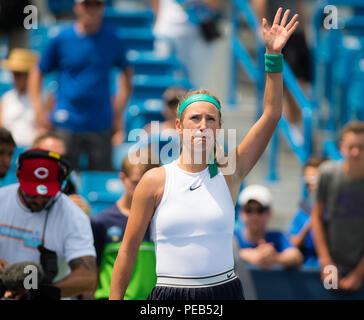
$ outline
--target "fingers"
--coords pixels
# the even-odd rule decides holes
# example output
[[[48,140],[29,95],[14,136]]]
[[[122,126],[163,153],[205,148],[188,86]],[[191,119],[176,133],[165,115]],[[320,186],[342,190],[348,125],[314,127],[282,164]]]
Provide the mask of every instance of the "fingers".
[[[276,15],[275,16],[273,24],[279,24],[280,18],[281,18],[281,14],[283,10],[283,9],[281,6],[277,11]]]
[[[288,34],[290,37],[297,28],[299,24],[299,22],[297,21],[292,28],[288,31]]]
[[[262,24],[262,28],[267,31],[269,30],[269,26],[268,21],[264,18],[263,17]]]
[[[289,32],[297,23],[296,19],[297,20],[299,16],[298,14],[295,14],[293,18],[291,20],[286,27],[286,30]]]
[[[285,12],[280,25],[283,27],[285,27],[286,24],[290,13],[290,9],[287,9]]]

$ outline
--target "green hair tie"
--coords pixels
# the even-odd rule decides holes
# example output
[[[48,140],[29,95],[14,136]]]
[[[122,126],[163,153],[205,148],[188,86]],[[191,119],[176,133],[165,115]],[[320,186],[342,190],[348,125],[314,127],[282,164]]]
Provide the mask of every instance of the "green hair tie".
[[[178,119],[179,119],[183,111],[191,104],[195,102],[201,101],[208,102],[212,103],[218,110],[221,118],[221,107],[218,101],[213,97],[207,94],[195,94],[185,99],[181,104],[178,111]]]
[[[210,178],[212,178],[218,174],[218,166],[215,160],[216,159],[214,159],[212,164],[209,164],[208,167],[209,172],[210,176]]]
[[[277,73],[283,72],[283,63],[284,59],[283,58],[283,54],[279,55],[265,54],[265,70],[266,72]]]

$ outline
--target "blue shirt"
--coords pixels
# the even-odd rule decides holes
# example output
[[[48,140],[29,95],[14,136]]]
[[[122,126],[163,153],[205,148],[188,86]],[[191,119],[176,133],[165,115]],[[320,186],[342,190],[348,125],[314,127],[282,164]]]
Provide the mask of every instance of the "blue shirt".
[[[110,84],[111,72],[115,66],[124,69],[128,66],[126,55],[122,40],[118,36],[115,29],[104,24],[96,34],[88,35],[77,34],[74,23],[61,31],[55,38],[51,39],[40,61],[39,68],[43,74],[58,70],[58,88],[56,96],[56,105],[51,115],[51,120],[54,125],[75,132],[92,132],[105,130],[111,128],[112,124],[111,89]]]
[[[309,212],[311,211],[311,206],[307,201],[300,204],[300,207],[296,213],[292,221],[289,232],[290,236],[298,235],[304,227],[310,220],[310,216]],[[304,247],[300,248],[304,257],[304,261],[303,265],[310,267],[318,267],[319,264],[314,245],[312,234],[312,230],[310,229],[306,236],[304,240],[303,246]]]
[[[267,231],[265,235],[265,240],[267,243],[271,243],[275,246],[274,247],[277,252],[282,252],[287,249],[293,247],[294,247],[284,233],[283,233],[279,231]],[[241,230],[235,230],[234,234],[235,236],[238,241],[240,248],[244,249],[249,248],[256,248],[258,245],[247,240],[244,234],[244,229],[239,229]]]

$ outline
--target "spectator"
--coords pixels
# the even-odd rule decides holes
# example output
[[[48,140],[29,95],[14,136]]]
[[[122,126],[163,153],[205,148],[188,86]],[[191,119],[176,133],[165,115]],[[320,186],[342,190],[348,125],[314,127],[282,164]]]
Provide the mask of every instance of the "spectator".
[[[36,122],[39,127],[49,129],[52,123],[54,128],[63,138],[66,143],[67,155],[73,168],[79,169],[79,158],[82,151],[88,155],[88,170],[97,170],[106,171],[111,170],[112,141],[117,144],[122,142],[124,135],[122,119],[124,110],[132,89],[132,70],[126,59],[126,54],[123,41],[118,37],[116,29],[103,23],[103,17],[105,4],[105,0],[75,0],[74,11],[77,18],[75,23],[67,27],[51,40],[41,59],[40,64],[32,71],[30,91],[32,103],[35,113]],[[43,76],[52,71],[59,71],[59,83],[55,108],[50,115],[43,111],[40,99],[40,92]],[[115,66],[121,68],[120,83],[115,97],[112,102],[110,96],[111,88],[109,79],[111,72]]]
[[[319,167],[325,160],[325,158],[317,157],[311,157],[305,164],[303,168],[304,180],[307,187],[308,197],[302,200],[291,224],[289,232],[290,236],[290,240],[296,247],[300,249],[304,257],[304,265],[310,267],[318,267],[319,265],[316,252],[313,241],[312,232],[312,224],[310,215],[312,209],[314,194],[316,190],[319,174]]]
[[[263,17],[268,17],[268,22],[272,25],[276,10],[280,7],[284,7],[288,8],[293,12],[299,12],[302,21],[296,32],[292,36],[287,43],[283,51],[284,57],[295,75],[301,88],[307,92],[311,77],[310,72],[310,63],[309,58],[310,54],[306,39],[305,30],[308,19],[305,14],[304,0],[252,0],[252,6],[259,20],[261,21]],[[283,107],[285,115],[290,125],[292,136],[295,142],[299,144],[303,144],[302,123],[302,114],[301,109],[297,104],[294,98],[289,91],[285,89],[285,97]]]
[[[127,156],[123,161],[121,171],[119,176],[125,188],[123,196],[113,205],[95,216],[92,217],[92,226],[94,235],[97,258],[97,264],[99,268],[99,285],[94,295],[96,299],[109,299],[111,277],[114,263],[116,259],[119,247],[123,239],[124,234],[130,211],[133,194],[136,186],[145,172],[153,167],[150,165],[132,164]],[[140,248],[138,254],[131,281],[126,292],[125,300],[146,300],[156,282],[154,245],[150,238],[150,231],[148,227]]]
[[[216,26],[216,17],[223,4],[222,0],[150,0],[155,13],[155,23],[153,31],[157,38],[162,39],[168,39],[172,44],[176,51],[177,56],[185,66],[187,70],[189,78],[196,88],[206,88],[207,74],[214,52],[215,45],[214,41],[219,35]]]
[[[34,140],[33,144],[33,148],[41,148],[41,149],[57,153],[63,156],[66,154],[66,147],[64,142],[61,136],[54,132],[48,132],[39,136]],[[77,194],[76,187],[72,181],[68,178],[66,186],[62,187],[62,192],[68,195],[71,200],[78,206],[89,216],[91,209],[89,204],[81,195]]]
[[[95,249],[93,245],[93,239],[90,221],[80,209],[66,196],[59,192],[61,183],[66,177],[66,171],[65,164],[59,155],[38,149],[31,149],[18,156],[17,177],[20,183],[7,186],[0,189],[0,200],[1,204],[0,211],[0,258],[3,265],[26,261],[32,261],[41,264],[48,282],[60,290],[60,297],[71,297],[83,291],[93,290],[96,283]]]
[[[14,1],[4,0],[0,0],[0,36],[5,35],[7,38],[9,52],[10,51],[15,48],[28,48],[28,44],[29,38],[28,30],[24,28],[24,21],[27,15],[23,12],[25,7],[31,4],[31,0],[18,0]]]
[[[319,258],[322,275],[324,280],[326,266],[336,266],[338,271],[338,288],[344,290],[358,290],[363,286],[364,272],[364,157],[364,122],[358,121],[351,121],[344,127],[341,134],[339,148],[345,160],[338,162],[328,161],[320,167],[320,175],[315,202],[312,213],[312,226],[317,254]]]
[[[0,179],[4,178],[6,175],[11,165],[12,161],[13,154],[16,147],[16,144],[13,138],[11,133],[6,128],[0,127]]]
[[[170,87],[164,92],[163,97],[164,107],[163,111],[163,115],[165,119],[160,125],[160,132],[166,129],[170,129],[174,130],[176,129],[177,109],[180,98],[184,96],[187,92],[187,90],[183,88],[177,87]],[[151,127],[149,123],[146,127],[147,132],[150,133]]]
[[[276,264],[284,267],[296,267],[302,264],[303,258],[299,250],[290,243],[288,238],[281,232],[277,231],[267,231],[267,225],[272,213],[272,196],[269,190],[265,187],[261,185],[252,185],[244,188],[239,198],[239,203],[241,207],[240,212],[243,221],[245,225],[242,230],[237,230],[235,234],[240,246],[240,255],[242,259],[249,263],[257,265],[263,269],[272,269]]]
[[[157,139],[159,148],[158,153],[163,164],[169,163],[170,161],[174,160],[178,157],[180,149],[179,144],[179,136],[176,130],[177,109],[180,98],[184,96],[187,92],[187,90],[183,88],[175,87],[170,87],[164,92],[163,96],[164,106],[163,115],[166,120],[159,124],[159,132],[152,132],[152,126],[150,122],[145,129],[152,139],[152,143],[151,145],[153,152],[157,151],[154,145],[155,140],[153,135],[158,135]]]
[[[37,60],[37,56],[31,51],[27,49],[16,48],[11,51],[8,59],[2,61],[2,67],[11,71],[14,81],[14,88],[4,94],[0,101],[0,124],[12,132],[14,139],[19,146],[30,146],[36,134],[34,112],[27,91],[29,73],[36,64]]]

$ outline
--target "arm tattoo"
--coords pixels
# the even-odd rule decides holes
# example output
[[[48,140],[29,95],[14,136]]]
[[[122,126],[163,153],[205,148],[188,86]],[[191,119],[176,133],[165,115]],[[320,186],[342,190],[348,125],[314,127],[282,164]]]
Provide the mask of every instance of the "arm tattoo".
[[[84,257],[77,258],[70,261],[69,265],[72,271],[82,266],[87,270],[89,270],[95,273],[97,272],[96,261],[95,257],[91,256],[82,256]]]

